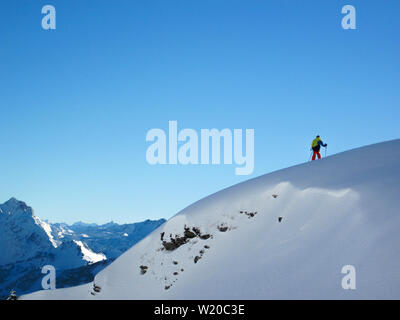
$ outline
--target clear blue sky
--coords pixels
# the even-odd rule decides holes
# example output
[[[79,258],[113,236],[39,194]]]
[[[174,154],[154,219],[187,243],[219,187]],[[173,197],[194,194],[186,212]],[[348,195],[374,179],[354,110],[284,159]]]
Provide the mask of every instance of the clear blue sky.
[[[329,144],[328,153],[332,154],[356,147],[399,137],[400,101],[400,0],[353,1],[181,0],[114,1],[62,0],[2,0],[0,4],[0,39],[1,43],[0,102],[0,203],[14,196],[32,206],[39,217],[52,221],[127,222],[171,216],[196,200],[231,185],[265,173],[307,161],[311,141],[317,133]],[[168,120],[177,120],[179,128],[232,128],[255,128],[255,170],[251,176],[234,176],[235,165],[205,166],[150,166],[144,157],[149,144],[145,139],[148,130],[154,128],[168,129]],[[47,4],[55,5],[57,12],[57,30],[45,31],[41,28],[41,7]],[[355,5],[357,12],[357,30],[341,29],[341,7],[347,4]]]

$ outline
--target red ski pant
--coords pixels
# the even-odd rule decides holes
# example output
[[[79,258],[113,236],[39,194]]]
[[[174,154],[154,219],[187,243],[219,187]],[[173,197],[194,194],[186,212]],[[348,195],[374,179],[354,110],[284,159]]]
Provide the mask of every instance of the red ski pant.
[[[319,151],[313,151],[312,161],[313,160],[317,159],[316,158],[317,155],[319,160],[320,158],[321,160],[321,156]]]

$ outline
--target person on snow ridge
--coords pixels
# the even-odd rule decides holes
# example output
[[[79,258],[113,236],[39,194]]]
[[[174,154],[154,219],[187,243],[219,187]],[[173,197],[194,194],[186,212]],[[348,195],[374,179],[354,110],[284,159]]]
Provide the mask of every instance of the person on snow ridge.
[[[327,144],[324,144],[321,139],[319,135],[317,135],[315,139],[312,141],[312,145],[311,147],[313,151],[312,161],[316,159],[316,156],[318,156],[318,159],[321,159],[320,148],[321,146],[326,147],[327,147]]]

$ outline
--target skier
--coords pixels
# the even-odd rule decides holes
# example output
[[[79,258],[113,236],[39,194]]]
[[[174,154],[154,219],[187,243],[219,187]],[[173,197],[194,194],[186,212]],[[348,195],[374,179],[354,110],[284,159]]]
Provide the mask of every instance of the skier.
[[[316,156],[318,156],[318,159],[321,159],[320,148],[321,146],[326,147],[327,147],[327,144],[324,144],[321,139],[319,135],[317,135],[315,139],[312,141],[312,145],[311,148],[313,151],[312,161],[316,159]]]

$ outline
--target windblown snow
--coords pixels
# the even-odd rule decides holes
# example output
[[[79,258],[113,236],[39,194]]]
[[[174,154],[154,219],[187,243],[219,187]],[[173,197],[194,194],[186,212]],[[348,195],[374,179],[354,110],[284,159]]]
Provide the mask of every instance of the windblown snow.
[[[400,184],[400,140],[394,140],[349,151],[261,176],[218,192],[187,207],[130,249],[97,275],[93,283],[77,287],[50,291],[41,291],[21,297],[27,299],[400,299],[400,219],[399,206]],[[355,289],[344,289],[342,267],[352,265],[355,271]]]

